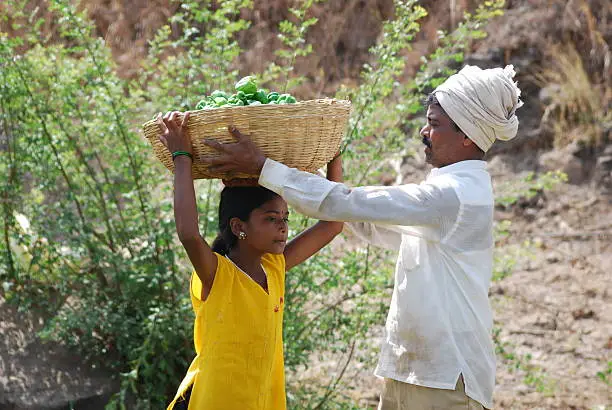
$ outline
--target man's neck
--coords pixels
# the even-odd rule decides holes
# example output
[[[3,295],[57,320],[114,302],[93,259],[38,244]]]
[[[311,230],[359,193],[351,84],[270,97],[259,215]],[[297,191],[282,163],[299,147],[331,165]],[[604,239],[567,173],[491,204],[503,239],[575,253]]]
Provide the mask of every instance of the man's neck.
[[[438,166],[435,168],[443,168],[452,165],[467,161],[484,161],[483,157],[481,156],[475,155],[477,156],[463,158],[459,160],[457,160],[453,162]]]

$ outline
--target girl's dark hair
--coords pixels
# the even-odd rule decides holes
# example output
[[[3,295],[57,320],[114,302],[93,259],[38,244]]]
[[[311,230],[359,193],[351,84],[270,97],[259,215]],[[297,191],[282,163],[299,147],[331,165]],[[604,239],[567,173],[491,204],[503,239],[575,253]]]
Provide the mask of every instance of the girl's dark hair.
[[[222,190],[219,207],[218,220],[218,228],[219,232],[211,247],[213,251],[225,256],[236,244],[237,238],[233,233],[231,229],[230,222],[232,218],[236,217],[245,222],[247,222],[253,210],[260,207],[265,203],[278,197],[277,194],[263,187],[258,186],[254,187],[226,187]]]

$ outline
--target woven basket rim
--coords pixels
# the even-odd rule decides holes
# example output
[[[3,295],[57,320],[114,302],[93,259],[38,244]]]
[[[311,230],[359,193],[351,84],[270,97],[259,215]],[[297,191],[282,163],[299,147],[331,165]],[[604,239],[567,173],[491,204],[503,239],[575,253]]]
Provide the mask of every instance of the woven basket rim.
[[[322,105],[335,106],[339,108],[351,108],[352,104],[350,100],[337,99],[333,98],[323,98],[301,101],[291,104],[266,104],[243,106],[225,106],[213,108],[208,108],[197,110],[188,110],[180,113],[179,115],[184,115],[184,113],[189,112],[191,116],[198,115],[208,112],[213,112],[221,114],[239,110],[243,111],[247,109],[270,110],[274,111],[274,117],[283,118],[283,111],[288,111],[285,116],[293,118],[304,118],[320,116],[320,113],[290,113],[298,108],[306,106]],[[324,115],[329,118],[343,117],[343,114],[336,115],[327,113]],[[141,127],[144,127],[157,120],[154,118],[145,122]]]

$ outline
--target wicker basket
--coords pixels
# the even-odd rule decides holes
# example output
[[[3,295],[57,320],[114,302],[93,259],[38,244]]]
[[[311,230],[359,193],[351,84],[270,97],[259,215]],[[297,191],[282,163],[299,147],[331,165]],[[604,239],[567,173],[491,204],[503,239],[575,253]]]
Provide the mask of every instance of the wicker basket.
[[[192,140],[194,159],[192,172],[194,179],[219,178],[250,178],[254,175],[238,174],[228,175],[210,172],[201,160],[217,156],[218,152],[205,145],[202,141],[206,139],[213,139],[222,143],[235,142],[228,130],[228,126],[233,125],[242,133],[250,137],[266,156],[289,166],[313,173],[323,166],[334,157],[338,150],[346,128],[350,112],[351,105],[349,101],[330,99],[320,99],[284,105],[266,105],[227,107],[201,110],[191,112],[187,127]],[[159,140],[161,131],[154,119],[143,125],[145,135],[153,147],[155,155],[170,171],[175,172],[171,154]]]

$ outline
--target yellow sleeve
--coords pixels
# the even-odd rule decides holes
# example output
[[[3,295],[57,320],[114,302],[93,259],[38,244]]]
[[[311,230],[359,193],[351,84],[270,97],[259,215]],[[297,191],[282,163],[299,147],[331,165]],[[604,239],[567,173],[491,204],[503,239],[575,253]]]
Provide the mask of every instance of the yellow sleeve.
[[[196,314],[202,302],[201,299],[202,285],[201,281],[194,270],[191,275],[190,286],[190,295],[192,303],[192,308]]]
[[[196,313],[202,302],[201,298],[202,290],[202,283],[194,269],[191,276],[190,293],[193,308]],[[213,283],[213,288],[218,281],[217,276],[221,274],[222,271],[228,271],[227,267],[228,263],[225,257],[215,252],[218,261],[216,270],[215,275],[215,279]],[[212,288],[211,291],[212,294]]]

